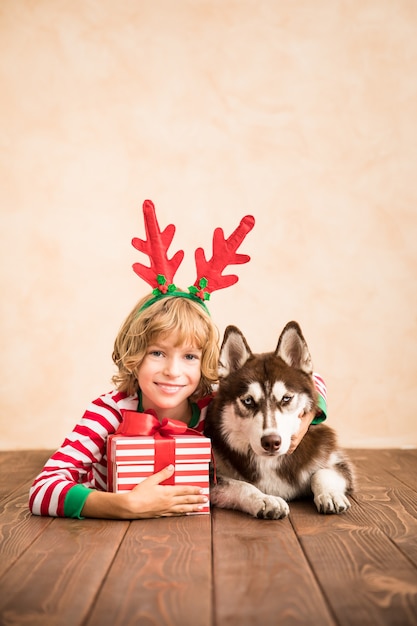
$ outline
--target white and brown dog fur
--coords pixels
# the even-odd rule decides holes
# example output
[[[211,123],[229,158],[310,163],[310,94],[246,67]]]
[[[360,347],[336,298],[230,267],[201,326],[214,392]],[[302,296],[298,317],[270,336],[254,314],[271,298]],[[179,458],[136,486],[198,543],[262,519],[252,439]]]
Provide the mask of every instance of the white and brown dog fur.
[[[310,352],[297,322],[289,322],[281,333],[275,353],[253,354],[240,330],[232,325],[227,327],[221,348],[219,370],[219,388],[209,408],[204,433],[211,438],[215,460],[216,478],[211,488],[211,501],[214,506],[239,510],[258,518],[279,519],[289,515],[288,501],[312,494],[317,510],[322,513],[342,513],[351,506],[347,496],[353,489],[353,468],[347,456],[339,449],[334,431],[325,424],[311,425],[293,454],[288,454],[292,436],[298,431],[302,413],[317,409],[317,392],[312,378],[313,368]]]

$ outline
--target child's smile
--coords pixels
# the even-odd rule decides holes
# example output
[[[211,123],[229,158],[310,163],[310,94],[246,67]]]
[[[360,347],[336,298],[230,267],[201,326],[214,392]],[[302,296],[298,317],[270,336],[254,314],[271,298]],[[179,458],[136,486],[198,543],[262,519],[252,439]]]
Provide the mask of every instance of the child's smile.
[[[161,391],[163,391],[168,394],[174,394],[179,391],[182,390],[183,386],[174,385],[170,385],[165,383],[156,383],[156,384]]]

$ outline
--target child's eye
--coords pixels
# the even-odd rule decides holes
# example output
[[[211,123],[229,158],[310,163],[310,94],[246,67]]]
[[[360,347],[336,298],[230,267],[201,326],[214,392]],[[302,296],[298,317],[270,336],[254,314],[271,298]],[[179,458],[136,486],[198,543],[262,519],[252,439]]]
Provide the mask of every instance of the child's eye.
[[[163,355],[162,351],[158,350],[152,350],[148,353],[152,356],[159,357]]]
[[[186,359],[191,361],[193,360],[197,360],[199,359],[198,355],[189,353],[191,354],[186,354],[185,357]]]

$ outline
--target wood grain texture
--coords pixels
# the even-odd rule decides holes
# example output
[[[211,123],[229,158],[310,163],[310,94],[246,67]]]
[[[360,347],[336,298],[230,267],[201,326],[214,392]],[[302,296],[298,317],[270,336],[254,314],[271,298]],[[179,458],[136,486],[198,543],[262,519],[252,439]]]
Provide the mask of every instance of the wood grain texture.
[[[212,626],[211,603],[212,574],[211,567],[211,523],[209,515],[190,516],[143,520],[132,522],[103,587],[88,621],[88,626],[100,626],[107,623],[117,626],[127,626],[141,624],[156,626],[191,625]]]
[[[306,533],[300,524],[297,529],[303,548],[313,570],[339,624],[343,625],[372,624],[417,624],[417,587],[416,570],[405,557],[395,547],[386,535],[376,527],[371,528],[348,525],[344,528],[340,524],[326,523],[324,527],[314,530],[310,527]]]
[[[338,516],[311,516],[310,502],[293,509],[292,522],[308,560],[339,624],[343,625],[364,624],[399,624],[404,625],[417,623],[417,572],[415,564],[410,561],[409,552],[415,544],[417,511],[411,489],[384,470],[385,455],[372,452],[352,454],[356,465],[358,482],[351,509],[345,514]]]
[[[51,519],[31,516],[27,507],[29,486],[49,455],[46,451],[0,453],[1,486],[0,505],[0,626],[137,626],[290,626],[357,626],[417,626],[417,450],[351,450],[350,454],[357,468],[357,488],[352,497],[352,509],[340,516],[319,516],[311,499],[290,503],[290,517],[284,520],[257,520],[239,512],[216,510],[208,515],[133,521]]]
[[[355,496],[355,501],[361,505],[353,510],[352,514],[359,519],[362,524],[370,526],[377,526],[392,540],[408,559],[417,566],[417,485],[416,477],[417,473],[417,454],[412,455],[410,450],[399,452],[391,451],[381,451],[377,459],[374,451],[367,453],[357,451],[355,462],[360,478],[360,484]]]
[[[23,624],[57,626],[82,624],[105,578],[125,533],[129,523],[112,521],[55,519],[31,545],[0,580],[0,612],[2,626]]]
[[[52,518],[36,518],[31,515],[28,508],[29,490],[35,477],[51,454],[51,451],[38,450],[34,451],[14,451],[0,452],[0,470],[1,474],[0,491],[0,578],[19,557],[36,539],[51,522]]]
[[[28,491],[31,483],[27,482],[19,490],[14,490],[8,498],[4,498],[0,503],[0,551],[1,555],[0,562],[0,578],[13,564],[31,545],[46,528],[52,522],[52,518],[44,518],[32,516],[28,508]]]
[[[291,525],[289,519],[272,521],[255,519],[239,512],[220,510],[213,510],[213,550],[215,614],[215,623],[245,626],[261,624],[267,626],[308,623],[326,625],[334,623],[314,577],[310,569]]]
[[[31,451],[4,451],[0,452],[0,499],[11,494],[13,491],[29,481],[28,489],[39,472],[42,468],[52,452],[43,450],[35,450]]]

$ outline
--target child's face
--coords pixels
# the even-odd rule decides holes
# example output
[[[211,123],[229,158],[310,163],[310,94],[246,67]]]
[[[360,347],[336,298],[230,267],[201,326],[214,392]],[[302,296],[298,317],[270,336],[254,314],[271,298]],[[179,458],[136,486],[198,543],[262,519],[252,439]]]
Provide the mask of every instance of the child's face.
[[[201,359],[202,351],[191,345],[184,345],[176,346],[176,338],[174,334],[169,336],[161,336],[155,343],[148,346],[147,353],[138,370],[137,375],[138,384],[142,392],[142,402],[144,409],[165,410],[165,416],[177,417],[176,413],[186,412],[188,408],[188,399],[195,391],[200,381],[201,373]]]

